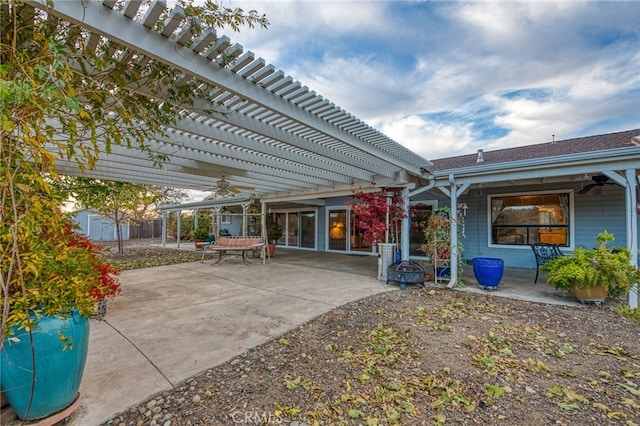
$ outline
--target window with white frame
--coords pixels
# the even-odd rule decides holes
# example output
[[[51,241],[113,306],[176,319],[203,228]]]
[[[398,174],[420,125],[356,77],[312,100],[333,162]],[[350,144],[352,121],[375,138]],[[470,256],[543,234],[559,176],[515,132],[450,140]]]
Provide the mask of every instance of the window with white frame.
[[[490,218],[490,243],[496,245],[528,245],[536,243],[548,243],[563,246],[569,246],[571,208],[572,198],[570,192],[554,192],[518,194],[489,195]]]

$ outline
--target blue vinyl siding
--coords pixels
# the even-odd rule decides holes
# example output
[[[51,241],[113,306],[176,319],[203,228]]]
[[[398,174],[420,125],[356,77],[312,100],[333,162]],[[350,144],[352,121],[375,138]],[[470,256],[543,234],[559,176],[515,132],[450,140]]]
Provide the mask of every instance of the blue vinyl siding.
[[[500,194],[530,192],[535,192],[549,190],[580,190],[579,184],[573,187],[566,183],[556,185],[484,188],[470,190],[457,200],[468,205],[467,215],[465,219],[465,238],[461,240],[464,248],[463,259],[470,262],[473,257],[484,256],[504,259],[506,267],[535,268],[535,261],[531,248],[527,246],[488,247],[488,216],[487,199],[489,194]],[[617,185],[606,185],[600,194],[590,192],[586,194],[574,194],[572,207],[573,213],[573,228],[575,239],[572,243],[573,247],[592,247],[596,244],[594,238],[599,232],[606,230],[614,234],[616,239],[613,245],[626,246],[625,197],[624,190]],[[448,199],[440,200],[440,205],[448,205]],[[570,253],[571,249],[563,249],[563,251]]]
[[[582,195],[576,195],[576,208],[579,213],[579,225],[576,229],[576,247],[595,247],[595,236],[602,231],[605,230],[615,235],[615,240],[612,245],[626,246],[625,196],[624,190],[617,186],[612,186],[606,185],[601,194],[593,194],[589,193]]]

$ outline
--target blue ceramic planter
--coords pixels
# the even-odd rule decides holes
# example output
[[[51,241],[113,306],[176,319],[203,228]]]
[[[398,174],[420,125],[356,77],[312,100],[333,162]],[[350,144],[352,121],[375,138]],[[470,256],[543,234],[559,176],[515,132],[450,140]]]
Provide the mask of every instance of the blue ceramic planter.
[[[502,278],[504,271],[504,260],[496,258],[478,257],[473,258],[473,269],[475,277],[481,287],[493,289],[497,288]]]
[[[57,316],[41,317],[32,333],[34,354],[32,358],[32,340],[24,330],[18,331],[14,328],[12,336],[5,339],[0,356],[0,370],[2,391],[19,418],[23,420],[41,419],[52,415],[70,406],[77,398],[87,356],[89,337],[89,322],[87,318],[81,317],[76,312],[64,318]],[[58,337],[60,333],[72,347],[64,349],[66,343]]]
[[[451,274],[451,270],[450,267],[446,266],[448,267],[437,267],[436,270],[436,274],[437,278],[449,278]]]

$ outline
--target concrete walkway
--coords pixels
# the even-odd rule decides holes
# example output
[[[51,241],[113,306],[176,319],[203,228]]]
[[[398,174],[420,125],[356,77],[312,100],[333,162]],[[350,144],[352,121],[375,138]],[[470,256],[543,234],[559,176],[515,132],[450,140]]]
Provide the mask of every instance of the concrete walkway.
[[[186,379],[242,353],[339,306],[380,292],[399,290],[395,283],[384,284],[377,279],[377,257],[296,250],[284,250],[278,247],[275,256],[264,265],[256,258],[253,265],[245,266],[236,258],[225,259],[218,266],[206,261],[126,271],[121,275],[122,293],[108,304],[106,321],[92,320],[88,358],[80,391],[80,405],[71,418],[70,425],[99,425],[115,414],[181,383]],[[471,269],[467,268],[463,279],[467,285],[463,290],[544,303],[576,304],[574,299],[547,286],[542,278],[533,286],[535,271],[524,269],[507,269],[498,291],[490,292],[478,289]],[[445,282],[436,285],[444,287]]]
[[[256,258],[254,264],[245,267],[238,259],[223,260],[218,266],[209,261],[126,271],[121,275],[122,293],[108,304],[106,321],[92,321],[89,354],[80,391],[81,403],[71,419],[70,425],[98,425],[114,415],[209,368],[222,363],[252,347],[259,345],[328,311],[352,301],[394,288],[382,284],[374,275],[377,271],[377,258],[336,255],[322,256],[323,263],[304,261],[304,256],[290,256],[287,263],[279,262],[277,252],[275,257],[264,266]]]

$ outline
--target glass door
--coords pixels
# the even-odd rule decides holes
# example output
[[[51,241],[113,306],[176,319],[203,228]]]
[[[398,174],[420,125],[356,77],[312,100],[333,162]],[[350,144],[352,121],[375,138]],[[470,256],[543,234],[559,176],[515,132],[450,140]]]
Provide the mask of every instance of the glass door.
[[[300,247],[309,248],[316,248],[316,215],[315,211],[304,211],[300,213],[300,225],[299,230],[300,235],[299,237]]]
[[[347,251],[347,238],[348,234],[347,227],[347,210],[329,210],[328,231],[329,240],[328,249],[331,250]]]
[[[298,231],[299,227],[298,220],[298,212],[289,212],[287,215],[287,221],[286,234],[287,246],[292,247],[298,247]]]

